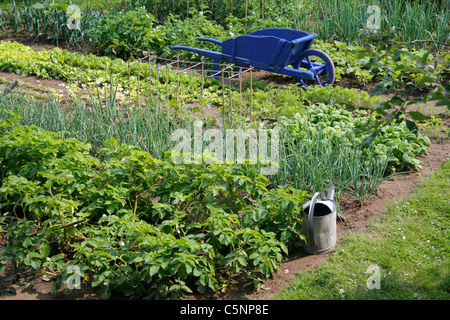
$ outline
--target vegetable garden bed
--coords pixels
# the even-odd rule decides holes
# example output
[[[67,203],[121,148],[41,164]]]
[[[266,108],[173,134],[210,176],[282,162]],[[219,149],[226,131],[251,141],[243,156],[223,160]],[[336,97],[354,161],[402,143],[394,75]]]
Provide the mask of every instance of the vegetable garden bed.
[[[335,61],[338,78],[344,83],[351,81],[359,89],[336,86],[302,91],[284,79],[268,85],[263,78],[253,78],[228,87],[219,81],[179,75],[156,67],[130,68],[130,62],[119,58],[130,55],[125,42],[99,48],[112,57],[79,54],[58,48],[36,51],[16,42],[1,41],[0,46],[0,71],[65,81],[69,92],[75,93],[81,88],[89,90],[85,97],[73,94],[62,102],[56,95],[37,95],[31,92],[0,96],[0,213],[0,232],[3,242],[0,251],[0,269],[12,266],[52,278],[54,291],[78,279],[85,285],[100,288],[104,298],[116,293],[133,298],[180,298],[190,294],[210,294],[229,291],[238,280],[246,279],[258,288],[278,271],[286,258],[299,251],[298,245],[302,237],[301,206],[314,191],[324,191],[331,185],[336,185],[341,206],[348,198],[367,205],[377,192],[378,187],[391,173],[421,169],[420,155],[426,154],[431,140],[417,131],[415,125],[424,120],[419,112],[403,112],[411,95],[399,96],[405,88],[421,94],[423,101],[436,98],[442,105],[449,100],[442,88],[448,79],[449,53],[431,53],[426,49],[406,49],[396,46],[360,46],[337,41],[331,42],[317,41],[315,45],[330,54]],[[260,164],[173,164],[168,153],[174,147],[169,135],[176,129],[192,130],[197,120],[191,116],[195,104],[229,113],[230,117],[220,121],[204,118],[204,129],[279,130],[280,157],[276,174],[267,177],[260,174]],[[179,31],[186,35],[206,20],[202,14],[181,21],[173,17],[168,24],[157,23],[143,8],[131,10],[109,18],[100,33],[110,37],[114,25],[136,24],[139,17],[151,20],[154,32],[144,31],[154,50],[164,56],[168,39]],[[398,91],[393,99],[381,99],[360,89],[369,84]],[[216,34],[223,39],[229,31],[208,19],[205,30],[190,35]],[[229,23],[235,22],[236,33],[246,30],[239,19],[230,18]],[[401,110],[390,115],[385,111],[397,108]],[[146,55],[136,47],[139,57]],[[252,111],[242,114],[240,108]],[[158,103],[150,98],[157,95]]]

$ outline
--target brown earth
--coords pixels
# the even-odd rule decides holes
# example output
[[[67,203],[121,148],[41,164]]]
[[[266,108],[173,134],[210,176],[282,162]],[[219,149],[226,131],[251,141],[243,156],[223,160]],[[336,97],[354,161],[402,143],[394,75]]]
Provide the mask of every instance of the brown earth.
[[[341,206],[341,217],[338,221],[338,247],[340,239],[347,234],[358,232],[366,232],[370,221],[380,216],[389,204],[410,194],[417,184],[439,168],[441,162],[450,159],[450,145],[447,137],[437,140],[432,138],[432,143],[428,149],[428,155],[422,155],[417,158],[423,162],[422,168],[418,172],[398,174],[389,178],[380,185],[374,197],[370,199],[362,206],[357,201],[349,202]],[[320,255],[308,255],[299,248],[283,261],[280,267],[280,271],[267,280],[255,291],[253,284],[244,279],[237,279],[238,283],[225,291],[199,296],[187,296],[186,299],[221,299],[225,300],[242,299],[269,299],[288,285],[298,271],[314,269],[322,264],[331,256],[333,252]],[[64,288],[55,294],[51,292],[52,283],[47,275],[20,273],[15,277],[13,269],[10,268],[0,273],[0,300],[85,300],[102,299],[101,293],[84,283],[80,290],[71,290]],[[19,89],[39,90],[41,84],[45,88],[52,88],[67,93],[64,86],[68,84],[63,81],[57,80],[39,79],[33,76],[25,77],[0,71],[0,78],[4,78],[8,81],[20,80]],[[445,113],[445,107],[434,107],[432,102],[422,106],[423,112]],[[50,49],[52,45],[30,44],[35,50]],[[213,116],[219,116],[218,110],[205,110],[205,112]],[[267,79],[268,75],[263,72],[258,76]],[[447,126],[450,120],[447,116],[443,116]],[[416,105],[409,107],[413,110],[417,109]],[[282,79],[281,81],[290,81]]]
[[[6,72],[0,72],[0,78],[5,78],[8,84],[13,82],[16,80],[20,81],[19,88],[23,90],[28,90],[40,93],[49,93],[53,89],[57,91],[58,93],[60,89],[62,94],[68,94],[67,89],[64,87],[68,85],[65,81],[59,80],[47,79],[39,78],[35,76],[23,76]]]

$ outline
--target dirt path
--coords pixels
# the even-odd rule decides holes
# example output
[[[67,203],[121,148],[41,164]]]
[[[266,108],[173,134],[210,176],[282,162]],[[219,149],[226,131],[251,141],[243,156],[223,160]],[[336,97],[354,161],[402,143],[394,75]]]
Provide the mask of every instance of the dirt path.
[[[62,94],[68,94],[67,89],[64,87],[68,85],[66,81],[50,79],[45,79],[39,78],[35,76],[23,76],[6,72],[0,72],[0,78],[6,79],[7,83],[11,83],[16,80],[20,81],[18,88],[13,90],[22,89],[32,91],[39,93],[46,93],[51,92],[51,88],[57,91],[57,92],[61,91]]]

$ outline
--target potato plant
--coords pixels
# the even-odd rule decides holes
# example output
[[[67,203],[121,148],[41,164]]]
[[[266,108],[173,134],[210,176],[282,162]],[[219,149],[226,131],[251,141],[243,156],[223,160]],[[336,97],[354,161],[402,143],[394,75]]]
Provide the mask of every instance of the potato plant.
[[[168,160],[157,160],[137,147],[119,144],[112,138],[95,158],[89,154],[90,145],[73,139],[62,139],[60,134],[49,132],[36,127],[19,125],[15,118],[0,121],[0,204],[2,233],[7,242],[0,252],[0,269],[4,269],[10,260],[39,272],[51,272],[55,277],[54,290],[58,289],[72,275],[68,270],[76,264],[92,285],[105,287],[107,296],[113,291],[134,297],[175,298],[184,293],[218,290],[218,282],[230,280],[236,275],[244,273],[256,281],[269,276],[278,270],[279,265],[288,251],[301,237],[300,207],[306,193],[295,189],[269,188],[267,179],[253,165],[218,165],[174,164]]]

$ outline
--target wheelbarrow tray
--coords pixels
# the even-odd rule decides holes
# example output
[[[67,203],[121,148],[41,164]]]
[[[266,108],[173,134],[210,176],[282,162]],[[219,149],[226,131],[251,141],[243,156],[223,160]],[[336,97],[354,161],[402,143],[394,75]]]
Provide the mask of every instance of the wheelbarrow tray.
[[[234,64],[238,66],[246,67],[250,66],[275,73],[287,75],[305,79],[312,79],[314,76],[314,72],[295,69],[287,66],[298,64],[297,60],[300,54],[311,47],[313,41],[317,34],[309,34],[303,31],[281,28],[272,28],[259,30],[246,35],[236,37],[223,41],[211,38],[198,38],[198,40],[211,42],[221,46],[221,52],[185,46],[172,46],[171,49],[190,51],[212,59],[217,65],[220,61]]]

